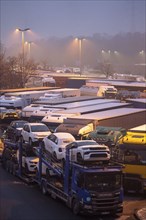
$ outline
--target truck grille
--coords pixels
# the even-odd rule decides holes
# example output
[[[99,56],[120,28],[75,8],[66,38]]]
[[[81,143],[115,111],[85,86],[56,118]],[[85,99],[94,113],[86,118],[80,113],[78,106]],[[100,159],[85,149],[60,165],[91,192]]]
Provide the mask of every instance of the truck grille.
[[[92,195],[92,205],[93,209],[101,210],[102,208],[104,211],[104,208],[113,208],[119,204],[119,196],[115,195],[112,195],[109,197],[105,195],[106,196],[102,198],[102,197],[94,195]]]
[[[90,154],[92,155],[89,157],[94,158],[99,158],[97,157],[101,158],[99,157],[106,158],[107,158],[107,154],[105,153],[96,154],[98,153],[94,154]]]

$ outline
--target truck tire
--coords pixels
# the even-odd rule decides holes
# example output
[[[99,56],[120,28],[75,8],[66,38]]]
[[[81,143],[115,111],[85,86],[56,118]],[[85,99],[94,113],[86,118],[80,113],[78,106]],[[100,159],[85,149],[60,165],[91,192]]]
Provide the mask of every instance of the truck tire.
[[[42,181],[41,186],[41,190],[43,195],[46,195],[47,193],[47,189],[46,182],[44,181]]]
[[[74,215],[78,215],[80,211],[80,205],[78,200],[77,199],[73,199],[72,206],[72,210]]]

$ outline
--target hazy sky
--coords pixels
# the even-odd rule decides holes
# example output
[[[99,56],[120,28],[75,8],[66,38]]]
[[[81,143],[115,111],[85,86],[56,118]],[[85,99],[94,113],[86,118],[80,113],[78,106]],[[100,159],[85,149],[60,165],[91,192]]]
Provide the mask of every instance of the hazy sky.
[[[91,36],[95,33],[106,33],[110,35],[113,35],[120,32],[133,32],[137,31],[141,32],[145,32],[146,18],[146,0],[85,0],[65,0],[67,1],[59,0],[34,0],[30,1],[26,0],[1,0],[1,5],[0,9],[1,15],[1,23],[0,27],[1,31],[1,39],[2,43],[6,43],[10,40],[10,36],[13,31],[18,27],[22,29],[28,27],[37,34],[38,38],[46,38],[54,36],[58,37],[75,36]]]

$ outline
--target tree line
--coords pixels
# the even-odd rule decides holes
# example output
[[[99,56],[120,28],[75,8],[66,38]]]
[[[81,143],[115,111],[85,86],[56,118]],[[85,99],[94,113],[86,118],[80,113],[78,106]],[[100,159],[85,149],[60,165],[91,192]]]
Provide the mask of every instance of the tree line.
[[[5,52],[6,54],[6,50],[2,44],[0,44],[0,89],[18,88],[22,88],[25,87],[25,83],[26,83],[30,75],[34,74],[35,71],[37,66],[37,62],[36,64],[33,59],[28,59],[27,56],[22,56],[24,55],[20,54],[17,56],[6,57]]]

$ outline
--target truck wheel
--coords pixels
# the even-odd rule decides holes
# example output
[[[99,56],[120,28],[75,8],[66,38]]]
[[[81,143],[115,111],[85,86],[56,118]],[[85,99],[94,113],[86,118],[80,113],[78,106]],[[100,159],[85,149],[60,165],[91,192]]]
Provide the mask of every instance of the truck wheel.
[[[80,211],[80,206],[79,201],[78,201],[75,199],[74,199],[72,204],[72,208],[73,214],[78,215]]]
[[[41,186],[41,190],[43,195],[46,195],[47,193],[47,189],[46,182],[44,181],[42,181]]]

